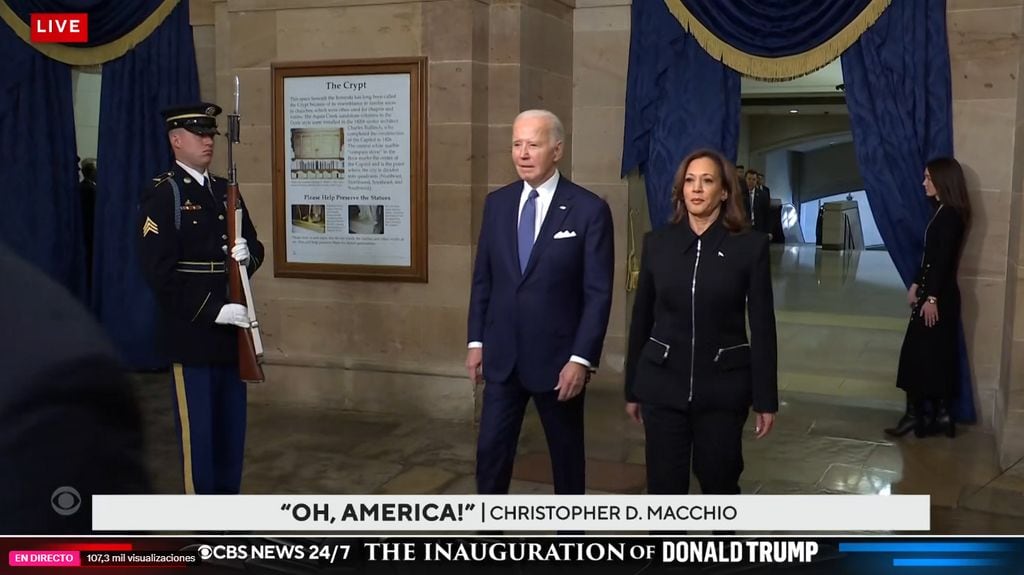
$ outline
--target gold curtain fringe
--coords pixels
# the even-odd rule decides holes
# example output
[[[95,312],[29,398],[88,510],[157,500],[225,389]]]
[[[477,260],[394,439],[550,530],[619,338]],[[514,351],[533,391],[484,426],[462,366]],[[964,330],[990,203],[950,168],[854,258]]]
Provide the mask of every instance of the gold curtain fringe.
[[[805,52],[777,58],[765,57],[747,53],[730,45],[716,36],[699,21],[683,4],[681,0],[664,0],[668,9],[706,52],[729,67],[747,76],[764,81],[786,81],[806,75],[825,66],[838,57],[857,40],[869,27],[873,25],[890,4],[892,0],[872,0],[857,17],[825,42]]]
[[[70,45],[51,43],[32,43],[30,25],[24,22],[8,5],[7,0],[0,0],[0,18],[28,45],[50,58],[74,66],[98,65],[119,58],[147,38],[154,32],[178,4],[180,0],[165,0],[146,19],[133,29],[119,38],[106,44],[88,47],[77,47]]]

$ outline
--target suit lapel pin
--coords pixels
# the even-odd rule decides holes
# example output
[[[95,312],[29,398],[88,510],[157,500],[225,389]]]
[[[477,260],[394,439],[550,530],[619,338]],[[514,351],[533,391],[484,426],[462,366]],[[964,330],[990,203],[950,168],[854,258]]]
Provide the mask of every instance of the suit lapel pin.
[[[567,209],[565,205],[561,205],[560,204],[559,209],[563,210],[566,210]]]
[[[718,251],[718,256],[723,258],[726,256],[720,251]]]
[[[186,177],[183,179],[184,183],[188,184],[192,183],[192,179],[188,177]]]

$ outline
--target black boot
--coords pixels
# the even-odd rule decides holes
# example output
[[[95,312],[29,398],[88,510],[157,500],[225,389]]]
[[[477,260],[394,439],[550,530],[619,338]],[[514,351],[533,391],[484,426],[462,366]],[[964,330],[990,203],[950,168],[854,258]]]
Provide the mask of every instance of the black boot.
[[[917,420],[917,410],[908,397],[904,415],[898,421],[896,426],[884,429],[884,433],[890,436],[901,437],[905,435],[915,428]]]
[[[950,438],[955,438],[955,423],[949,411],[949,402],[946,400],[938,400],[936,403],[936,413],[934,421],[932,425],[932,434],[943,434]]]
[[[934,422],[934,415],[927,404],[927,402],[922,401],[916,403],[916,408],[918,416],[914,428],[915,437],[922,438],[926,437],[933,432]]]

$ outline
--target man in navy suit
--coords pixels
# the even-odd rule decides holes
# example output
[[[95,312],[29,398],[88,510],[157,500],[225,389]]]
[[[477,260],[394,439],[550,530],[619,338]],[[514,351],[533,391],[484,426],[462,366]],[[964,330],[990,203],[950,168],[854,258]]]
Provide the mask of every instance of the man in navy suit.
[[[529,110],[518,115],[513,126],[512,158],[520,179],[488,195],[477,250],[469,312],[467,370],[474,385],[486,380],[477,450],[477,489],[480,494],[507,494],[526,403],[532,398],[540,416],[551,456],[555,493],[580,494],[585,492],[584,389],[601,356],[611,305],[614,263],[612,218],[607,202],[560,175],[556,167],[563,154],[564,130],[558,118],[546,110]]]
[[[751,169],[745,172],[744,177],[747,190],[744,196],[744,204],[746,208],[748,220],[752,229],[767,234],[772,240],[771,209],[771,201],[768,189],[757,182],[759,173]]]

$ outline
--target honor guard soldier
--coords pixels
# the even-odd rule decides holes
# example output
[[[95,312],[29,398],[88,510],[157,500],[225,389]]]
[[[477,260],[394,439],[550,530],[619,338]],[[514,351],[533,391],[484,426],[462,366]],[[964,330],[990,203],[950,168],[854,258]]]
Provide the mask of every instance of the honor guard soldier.
[[[246,421],[246,388],[238,373],[238,328],[250,327],[247,307],[228,301],[227,257],[237,260],[252,275],[263,261],[264,251],[243,201],[242,234],[231,247],[227,245],[226,180],[207,171],[212,160],[220,106],[205,103],[164,110],[163,115],[175,161],[171,170],[155,177],[141,198],[138,226],[139,250],[143,273],[155,294],[161,313],[161,342],[173,364],[177,420],[183,456],[185,493],[205,494],[238,494],[242,475]]]

